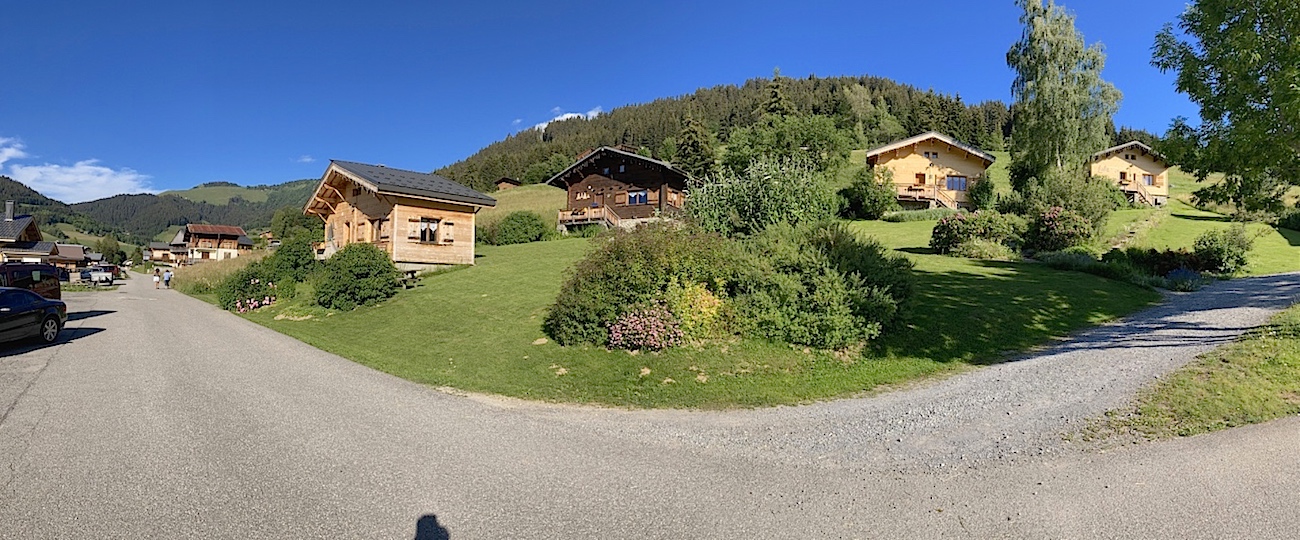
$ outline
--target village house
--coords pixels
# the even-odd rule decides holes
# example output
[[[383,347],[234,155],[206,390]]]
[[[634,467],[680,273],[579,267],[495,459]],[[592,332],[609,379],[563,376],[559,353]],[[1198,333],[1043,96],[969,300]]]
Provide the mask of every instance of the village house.
[[[85,246],[77,244],[61,244],[56,244],[56,252],[49,258],[49,262],[59,268],[71,271],[76,271],[89,265],[89,259],[87,255],[89,249]]]
[[[1167,202],[1169,191],[1168,172],[1169,166],[1165,158],[1144,143],[1137,141],[1131,141],[1126,143],[1103,150],[1093,155],[1089,170],[1092,176],[1105,178],[1118,185],[1131,202],[1162,207]]]
[[[0,258],[4,262],[33,262],[48,263],[57,251],[57,243],[43,241],[43,236],[33,216],[27,215],[14,216],[14,201],[6,201],[3,220],[0,224]]]
[[[475,215],[480,209],[495,207],[496,199],[438,175],[336,160],[330,163],[304,210],[306,214],[319,216],[325,223],[324,241],[317,250],[318,256],[325,257],[352,243],[371,243],[387,254],[400,269],[414,270],[435,265],[474,265]]]
[[[157,264],[162,264],[176,262],[172,252],[172,247],[169,243],[163,242],[150,242],[144,251],[146,259]]]
[[[970,207],[968,191],[977,183],[983,180],[986,170],[997,158],[981,150],[936,132],[929,132],[882,146],[867,152],[866,163],[869,168],[884,167],[892,173],[892,181],[898,202],[906,208],[931,208],[938,207],[955,209]]]
[[[517,187],[518,187],[522,184],[519,181],[508,177],[501,177],[496,183],[497,191],[503,191]]]
[[[668,163],[640,155],[625,148],[601,147],[584,154],[574,163],[550,179],[546,183],[567,190],[567,204],[559,213],[559,226],[562,230],[569,226],[600,224],[609,227],[631,228],[638,224],[668,217],[680,212],[684,205],[688,174]]]
[[[169,245],[170,260],[176,264],[192,264],[212,260],[222,260],[236,258],[252,249],[253,244],[242,228],[236,226],[199,224],[187,224],[183,229],[179,230]]]

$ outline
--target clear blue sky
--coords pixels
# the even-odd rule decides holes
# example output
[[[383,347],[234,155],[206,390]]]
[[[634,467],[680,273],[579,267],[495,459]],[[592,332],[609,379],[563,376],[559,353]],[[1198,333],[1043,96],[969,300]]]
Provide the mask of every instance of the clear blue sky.
[[[319,177],[329,159],[351,160],[428,171],[461,159],[505,135],[562,114],[603,110],[769,75],[777,66],[789,77],[873,74],[944,93],[959,93],[966,102],[1010,98],[1005,52],[1021,33],[1012,0],[905,2],[850,1],[742,2],[392,2],[196,0],[175,2],[5,1],[0,91],[0,171],[60,200],[75,202],[121,193],[181,189],[218,179],[246,185]],[[1182,0],[1065,0],[1087,42],[1103,42],[1109,55],[1104,75],[1126,94],[1116,122],[1163,133],[1173,116],[1196,117],[1196,110],[1149,61],[1154,34],[1183,11]]]

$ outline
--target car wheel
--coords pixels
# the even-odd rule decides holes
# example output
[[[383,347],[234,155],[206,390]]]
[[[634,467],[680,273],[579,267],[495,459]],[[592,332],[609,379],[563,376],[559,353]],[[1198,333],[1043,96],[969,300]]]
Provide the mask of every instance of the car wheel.
[[[61,329],[61,326],[57,318],[52,317],[48,317],[42,321],[39,331],[39,337],[42,342],[47,344],[52,343],[56,340]]]

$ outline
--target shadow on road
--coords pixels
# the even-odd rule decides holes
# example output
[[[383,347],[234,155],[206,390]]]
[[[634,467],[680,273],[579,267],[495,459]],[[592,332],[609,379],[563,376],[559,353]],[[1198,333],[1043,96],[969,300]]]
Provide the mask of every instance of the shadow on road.
[[[47,347],[61,344],[99,333],[105,330],[102,328],[83,328],[66,328],[60,332],[59,337],[54,343],[47,345],[43,344],[39,344],[32,340],[18,341],[0,344],[0,358],[22,354]]]
[[[450,536],[449,531],[439,523],[435,514],[430,513],[420,517],[417,521],[414,540],[449,540]]]
[[[103,310],[89,310],[91,311],[73,312],[68,313],[68,322],[87,319],[104,315],[115,313],[115,311]]]

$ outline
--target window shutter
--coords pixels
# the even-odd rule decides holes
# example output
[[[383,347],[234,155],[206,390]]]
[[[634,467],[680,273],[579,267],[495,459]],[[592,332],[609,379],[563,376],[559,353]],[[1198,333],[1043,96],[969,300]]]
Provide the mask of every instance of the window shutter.
[[[454,223],[450,222],[443,222],[440,227],[442,232],[442,241],[446,243],[453,243],[454,239]]]
[[[419,239],[419,227],[420,223],[418,220],[408,221],[408,228],[407,235],[408,239]]]

